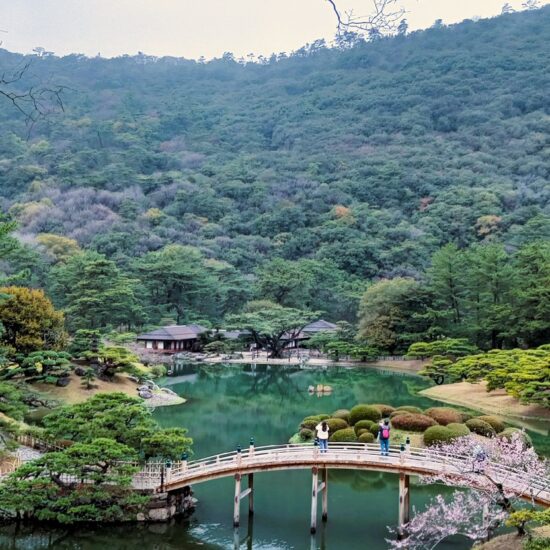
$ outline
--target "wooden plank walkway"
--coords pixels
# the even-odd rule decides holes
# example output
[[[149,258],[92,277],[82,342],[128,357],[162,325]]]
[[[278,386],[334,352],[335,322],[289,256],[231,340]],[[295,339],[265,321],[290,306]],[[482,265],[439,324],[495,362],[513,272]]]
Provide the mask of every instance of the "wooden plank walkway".
[[[381,456],[378,444],[344,443],[332,443],[326,453],[311,445],[285,445],[258,447],[253,446],[241,452],[234,451],[192,461],[180,461],[167,465],[159,463],[150,464],[133,478],[134,488],[169,491],[219,478],[250,474],[258,472],[292,469],[318,468],[353,469],[388,472],[399,474],[428,476],[443,473],[456,479],[459,484],[461,478],[471,484],[474,465],[474,457],[462,456],[451,456],[430,448],[412,448],[403,451],[397,446],[391,446],[389,456]],[[518,493],[523,497],[545,506],[550,506],[550,479],[531,479],[527,473],[518,472],[495,463],[487,462],[483,465],[486,472],[501,482],[505,488]]]

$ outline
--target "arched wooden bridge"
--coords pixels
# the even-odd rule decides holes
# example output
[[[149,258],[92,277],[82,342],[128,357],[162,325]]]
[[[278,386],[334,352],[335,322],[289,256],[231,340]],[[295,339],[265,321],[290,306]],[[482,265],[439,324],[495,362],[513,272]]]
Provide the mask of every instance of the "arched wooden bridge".
[[[322,453],[318,447],[310,445],[285,445],[258,447],[251,446],[243,451],[239,450],[192,461],[184,461],[162,464],[150,464],[134,477],[134,487],[138,489],[150,489],[161,492],[169,492],[183,487],[230,476],[235,478],[234,525],[239,526],[241,498],[249,497],[249,514],[253,513],[253,489],[254,473],[293,469],[312,469],[312,500],[311,531],[316,532],[317,494],[322,491],[323,518],[326,522],[328,512],[327,469],[349,469],[395,473],[399,475],[399,528],[409,521],[409,475],[431,476],[443,473],[455,479],[458,485],[463,480],[465,485],[475,483],[474,469],[479,468],[472,457],[449,455],[433,449],[391,446],[389,456],[381,456],[378,445],[357,443],[331,443],[328,452]],[[486,460],[482,465],[483,471],[500,482],[504,488],[538,504],[550,507],[550,479],[533,479],[524,472],[520,472]],[[241,478],[248,475],[248,488],[241,492]],[[320,485],[317,479],[320,472],[322,479]]]

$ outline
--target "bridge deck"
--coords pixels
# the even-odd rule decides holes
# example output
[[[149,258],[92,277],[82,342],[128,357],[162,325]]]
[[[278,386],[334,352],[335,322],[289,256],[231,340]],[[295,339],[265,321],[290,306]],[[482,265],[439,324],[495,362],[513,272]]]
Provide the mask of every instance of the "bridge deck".
[[[167,468],[160,464],[151,464],[134,478],[134,487],[169,491],[215,479],[258,472],[319,467],[333,469],[355,469],[430,476],[444,473],[460,484],[461,480],[470,484],[475,481],[473,457],[451,456],[429,448],[412,448],[402,452],[398,446],[391,446],[389,457],[380,456],[378,444],[332,443],[327,453],[321,453],[318,448],[311,445],[286,445],[248,448],[241,452],[235,451],[189,462],[176,462]],[[494,463],[486,462],[483,467],[485,472],[502,483],[505,488],[545,506],[550,506],[550,479],[532,479],[526,472],[518,472]]]

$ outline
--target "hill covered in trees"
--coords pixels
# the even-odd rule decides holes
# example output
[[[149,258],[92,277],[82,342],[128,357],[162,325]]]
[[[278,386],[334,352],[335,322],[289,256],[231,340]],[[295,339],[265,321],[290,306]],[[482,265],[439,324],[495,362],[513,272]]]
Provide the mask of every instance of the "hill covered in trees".
[[[0,190],[2,210],[17,222],[19,237],[26,247],[6,251],[6,273],[20,273],[24,284],[45,287],[75,326],[83,326],[89,302],[80,298],[95,290],[101,278],[114,284],[116,299],[130,300],[122,315],[105,314],[101,323],[142,324],[175,315],[180,322],[203,319],[220,320],[253,297],[267,297],[283,305],[320,310],[329,318],[354,320],[360,297],[371,280],[413,278],[421,287],[430,281],[431,257],[450,244],[465,251],[455,270],[464,278],[463,260],[481,277],[481,257],[511,284],[487,295],[487,306],[510,305],[492,318],[495,326],[518,304],[510,277],[516,259],[526,271],[533,251],[517,252],[529,244],[550,238],[549,196],[550,66],[550,8],[447,27],[441,26],[404,36],[326,48],[322,42],[258,63],[239,64],[231,55],[206,63],[166,57],[128,56],[109,60],[76,55],[35,57],[17,87],[48,81],[63,87],[64,112],[54,113],[27,130],[19,112],[5,101],[0,109]],[[454,310],[452,321],[434,313],[426,323],[402,329],[405,333],[452,332],[447,323],[465,324],[460,302],[475,316],[475,330],[457,329],[459,336],[490,330],[478,343],[499,344],[497,327],[487,328],[472,281],[463,280],[464,288],[455,296],[435,296],[431,287],[410,306],[415,310]],[[25,63],[24,57],[0,49],[0,65],[5,71]],[[195,281],[174,291],[170,272]],[[538,324],[532,343],[541,343],[547,326]],[[89,281],[80,275],[88,268]],[[131,300],[124,292],[133,287]]]

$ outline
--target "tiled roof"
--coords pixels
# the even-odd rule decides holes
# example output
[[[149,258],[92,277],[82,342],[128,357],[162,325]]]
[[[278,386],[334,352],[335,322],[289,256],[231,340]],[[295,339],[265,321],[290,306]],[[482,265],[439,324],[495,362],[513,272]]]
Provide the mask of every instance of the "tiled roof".
[[[207,329],[199,325],[192,324],[190,325],[173,325],[164,327],[138,336],[136,340],[184,340],[195,339],[199,335],[207,331]]]

